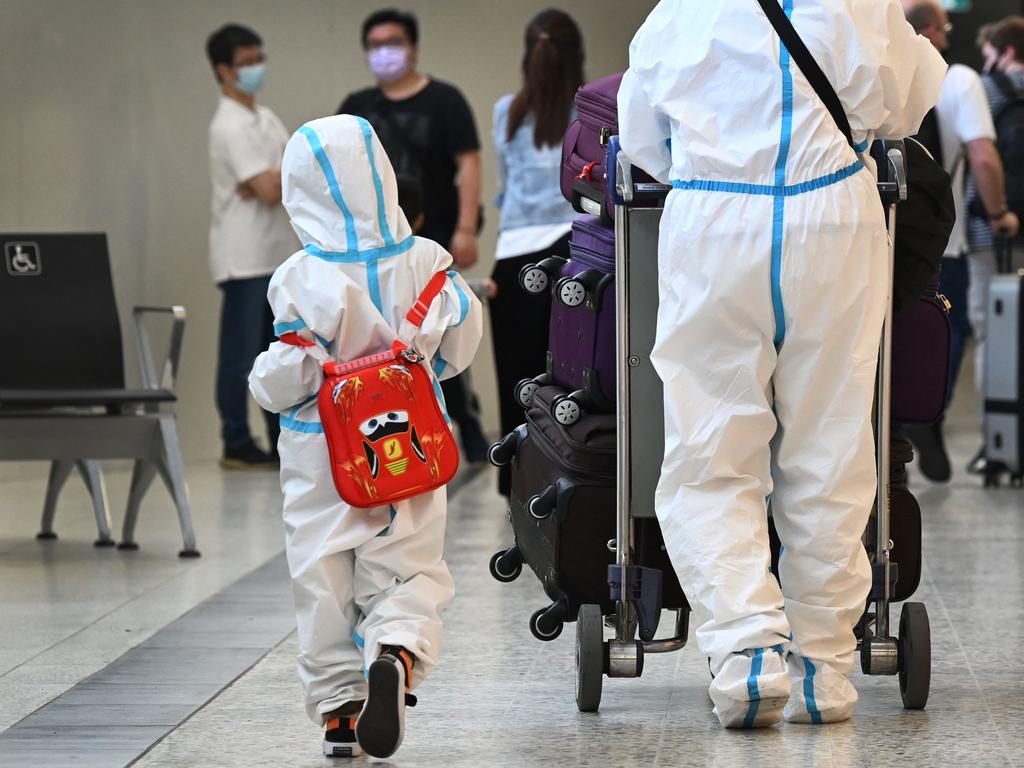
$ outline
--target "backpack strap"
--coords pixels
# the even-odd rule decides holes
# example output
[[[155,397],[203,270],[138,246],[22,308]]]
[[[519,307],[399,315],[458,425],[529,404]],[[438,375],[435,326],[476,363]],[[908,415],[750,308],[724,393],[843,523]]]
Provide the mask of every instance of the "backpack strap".
[[[762,9],[794,61],[826,107],[841,132],[851,147],[855,146],[848,118],[837,94],[826,76],[809,51],[777,0],[758,0]]]
[[[420,327],[433,302],[443,289],[447,274],[443,270],[434,274],[409,311],[406,318],[414,327]]]

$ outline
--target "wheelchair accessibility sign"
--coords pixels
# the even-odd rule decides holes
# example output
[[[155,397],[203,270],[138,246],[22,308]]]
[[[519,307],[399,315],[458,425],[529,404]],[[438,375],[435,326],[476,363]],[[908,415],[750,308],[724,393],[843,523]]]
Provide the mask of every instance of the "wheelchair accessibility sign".
[[[9,242],[5,244],[6,267],[9,274],[16,277],[25,276],[37,276],[41,274],[42,269],[40,253],[38,244],[31,242]]]

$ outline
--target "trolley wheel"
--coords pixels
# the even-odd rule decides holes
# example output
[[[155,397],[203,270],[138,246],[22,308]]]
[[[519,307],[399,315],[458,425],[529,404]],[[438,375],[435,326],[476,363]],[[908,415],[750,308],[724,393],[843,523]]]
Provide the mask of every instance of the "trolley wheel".
[[[528,264],[521,269],[519,276],[519,281],[522,288],[528,293],[534,295],[538,295],[547,290],[550,284],[550,278],[547,272],[537,264]]]
[[[519,405],[525,409],[530,407],[534,396],[541,385],[532,378],[527,378],[518,382],[515,387],[514,396]]]
[[[537,610],[530,618],[530,629],[535,638],[545,642],[552,641],[558,637],[561,633],[564,625],[561,620],[555,620],[547,615],[551,610],[551,606]]]
[[[550,516],[555,509],[558,499],[558,489],[557,485],[551,485],[542,492],[531,497],[527,503],[527,510],[534,519],[539,520],[543,520]]]
[[[499,468],[511,462],[515,456],[518,446],[518,435],[515,430],[506,435],[498,442],[489,447],[487,456],[490,463],[494,466]]]
[[[586,287],[582,281],[576,278],[563,278],[556,284],[555,291],[557,297],[560,302],[567,307],[574,308],[581,305],[585,302],[587,293]]]
[[[1024,474],[1019,473],[1015,474],[1012,474],[1010,478],[1010,483],[1011,487],[1019,489],[1024,487]]]
[[[576,633],[576,703],[580,712],[596,712],[600,706],[604,673],[604,648],[603,619],[599,605],[587,604],[580,607],[577,620]]]
[[[899,675],[900,690],[904,708],[910,710],[920,710],[925,708],[928,699],[930,686],[931,658],[930,626],[926,607],[923,603],[909,602],[904,604],[901,612],[898,643]]]
[[[497,552],[490,559],[489,568],[491,576],[496,580],[502,583],[509,583],[516,580],[522,574],[522,558],[516,546]]]
[[[564,426],[570,426],[576,423],[582,414],[582,410],[579,404],[573,399],[568,396],[562,395],[555,398],[551,407],[552,415],[558,423]]]

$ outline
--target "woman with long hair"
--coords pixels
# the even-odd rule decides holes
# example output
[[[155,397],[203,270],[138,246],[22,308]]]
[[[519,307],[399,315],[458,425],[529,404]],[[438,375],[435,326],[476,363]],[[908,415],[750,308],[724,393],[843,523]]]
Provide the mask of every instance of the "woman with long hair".
[[[529,295],[518,286],[518,275],[523,266],[554,254],[567,258],[570,227],[576,214],[560,193],[559,182],[562,137],[574,115],[574,94],[583,83],[584,44],[577,24],[567,13],[551,8],[536,15],[526,27],[522,89],[498,99],[493,111],[493,138],[499,162],[499,192],[495,203],[502,213],[493,275],[498,294],[490,301],[502,434],[508,433],[523,421],[522,409],[515,400],[514,389],[518,381],[544,372],[551,298],[549,294]],[[508,496],[510,476],[504,467],[499,476],[499,491]]]

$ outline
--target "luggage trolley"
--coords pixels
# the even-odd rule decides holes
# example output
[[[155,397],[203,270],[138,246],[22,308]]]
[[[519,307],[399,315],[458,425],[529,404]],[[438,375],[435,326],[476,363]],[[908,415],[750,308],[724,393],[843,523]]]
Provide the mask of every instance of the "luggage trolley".
[[[576,639],[576,699],[580,711],[596,711],[600,702],[603,677],[640,677],[645,653],[669,653],[684,647],[688,637],[689,607],[678,609],[675,636],[662,640],[653,639],[651,609],[660,609],[660,573],[634,563],[636,521],[654,516],[654,492],[660,471],[664,440],[662,386],[650,360],[656,327],[657,297],[657,239],[662,206],[670,186],[632,182],[632,168],[618,152],[618,140],[610,139],[607,167],[613,171],[617,252],[616,276],[618,332],[617,424],[618,428],[617,536],[614,542],[615,564],[609,567],[609,582],[615,607],[610,623],[616,636],[605,642],[600,607],[583,605],[578,616]],[[857,630],[862,672],[871,675],[898,675],[903,704],[906,709],[923,709],[927,701],[930,682],[930,628],[924,604],[908,602],[903,605],[897,636],[890,633],[890,605],[898,575],[898,564],[890,560],[890,409],[893,300],[890,287],[880,348],[875,415],[878,479],[874,524],[865,531],[865,544],[872,562],[873,582],[866,609]],[[889,232],[889,281],[892,285],[897,203],[907,195],[905,155],[903,142],[878,142],[872,152],[879,160],[879,191],[886,209]]]

